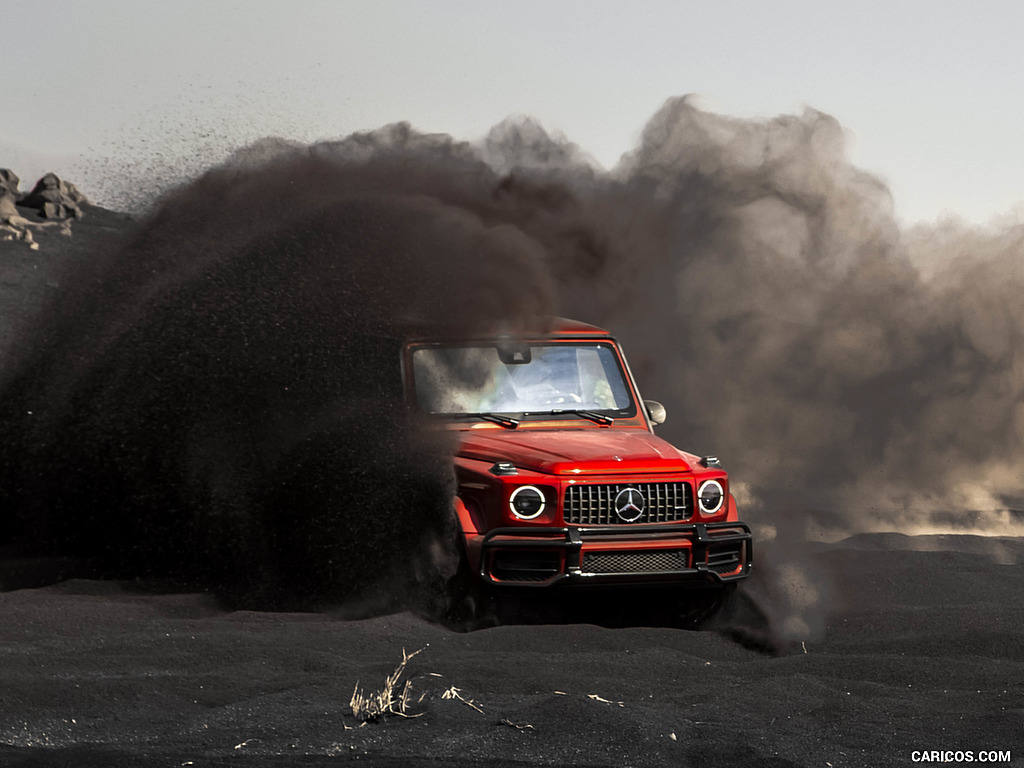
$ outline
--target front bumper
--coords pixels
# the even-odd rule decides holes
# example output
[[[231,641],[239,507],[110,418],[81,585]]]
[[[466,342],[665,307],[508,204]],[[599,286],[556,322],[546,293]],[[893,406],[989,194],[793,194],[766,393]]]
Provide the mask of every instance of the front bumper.
[[[635,584],[677,584],[682,586],[707,587],[742,580],[748,576],[752,563],[752,539],[749,527],[741,522],[595,527],[499,528],[466,542],[470,550],[477,556],[480,577],[490,584],[512,587],[536,587]]]

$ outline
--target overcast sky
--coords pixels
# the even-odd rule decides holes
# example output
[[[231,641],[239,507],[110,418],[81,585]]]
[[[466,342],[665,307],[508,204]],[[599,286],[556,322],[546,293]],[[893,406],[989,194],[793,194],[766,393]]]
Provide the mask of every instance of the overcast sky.
[[[511,113],[535,116],[549,131],[560,131],[609,168],[634,145],[645,122],[670,96],[699,92],[708,108],[736,117],[761,118],[815,108],[834,115],[849,132],[851,160],[888,181],[903,221],[933,220],[945,211],[979,223],[1024,204],[1024,3],[1017,0],[850,0],[841,4],[816,0],[658,2],[429,0],[199,0],[63,0],[46,3],[0,0],[0,45],[6,73],[0,85],[0,167],[11,166],[29,185],[43,170],[71,168],[73,158],[187,152],[190,146],[227,147],[272,134],[307,141],[340,136],[404,119],[419,129],[474,140]]]

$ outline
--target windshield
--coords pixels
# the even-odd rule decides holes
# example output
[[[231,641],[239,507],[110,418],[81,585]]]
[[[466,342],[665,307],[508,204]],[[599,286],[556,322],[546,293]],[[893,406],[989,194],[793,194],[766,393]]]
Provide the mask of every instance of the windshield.
[[[561,411],[590,411],[614,417],[628,417],[635,414],[635,408],[616,355],[610,344],[596,343],[560,343],[517,348],[511,352],[496,345],[428,347],[413,350],[412,363],[417,403],[420,409],[433,414],[464,415],[485,413],[546,414]]]

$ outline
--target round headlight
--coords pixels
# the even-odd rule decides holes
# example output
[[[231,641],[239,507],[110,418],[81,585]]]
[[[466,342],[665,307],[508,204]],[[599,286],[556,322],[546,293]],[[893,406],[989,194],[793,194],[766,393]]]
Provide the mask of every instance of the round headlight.
[[[701,485],[698,493],[701,512],[705,514],[712,514],[720,510],[724,501],[724,490],[721,484],[715,480],[708,480]]]
[[[523,486],[515,490],[512,494],[509,501],[510,507],[513,513],[517,518],[525,520],[534,519],[544,511],[545,505],[545,499],[543,493],[534,486]]]

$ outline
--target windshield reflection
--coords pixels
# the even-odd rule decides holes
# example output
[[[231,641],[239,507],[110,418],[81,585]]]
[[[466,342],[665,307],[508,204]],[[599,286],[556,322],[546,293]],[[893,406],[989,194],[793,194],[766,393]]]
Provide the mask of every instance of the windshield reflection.
[[[434,346],[415,349],[411,357],[417,403],[420,409],[428,413],[455,416],[486,413],[545,414],[556,412],[590,411],[616,417],[629,416],[635,413],[635,408],[616,356],[610,345],[597,343],[531,345],[528,362],[503,362],[497,346]]]

